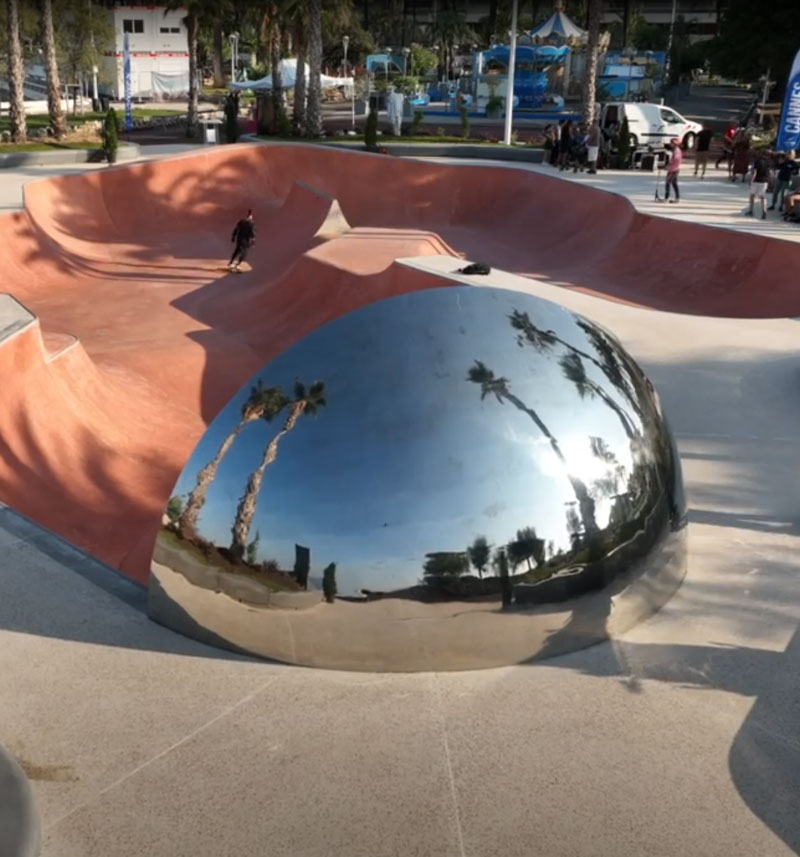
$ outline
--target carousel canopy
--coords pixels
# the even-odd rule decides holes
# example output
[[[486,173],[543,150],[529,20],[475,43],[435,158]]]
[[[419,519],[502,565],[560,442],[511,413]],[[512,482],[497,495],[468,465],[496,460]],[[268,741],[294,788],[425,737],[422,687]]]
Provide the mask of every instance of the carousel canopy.
[[[530,33],[531,38],[536,39],[553,38],[585,40],[587,37],[587,32],[579,27],[562,11],[558,10],[547,20],[533,29]]]

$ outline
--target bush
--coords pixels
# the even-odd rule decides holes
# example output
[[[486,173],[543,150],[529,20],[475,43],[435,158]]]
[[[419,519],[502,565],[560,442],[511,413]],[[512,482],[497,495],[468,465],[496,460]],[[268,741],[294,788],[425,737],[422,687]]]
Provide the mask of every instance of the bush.
[[[335,563],[331,563],[323,570],[323,583],[322,581],[323,592],[326,602],[333,603],[337,593],[336,578],[336,567]]]
[[[375,149],[377,145],[378,119],[378,112],[375,108],[371,108],[367,118],[365,130],[365,143],[368,149]]]
[[[470,137],[470,124],[468,108],[464,104],[460,104],[459,110],[461,121],[461,129],[462,137],[466,139]]]
[[[424,120],[424,112],[421,110],[414,110],[414,116],[412,121],[411,130],[411,134],[415,136],[419,135],[422,124]]]
[[[109,108],[105,116],[101,133],[103,150],[109,163],[113,163],[116,159],[116,155],[119,143],[119,123],[116,112],[113,108]]]
[[[392,84],[396,90],[401,92],[406,95],[411,95],[415,93],[419,85],[419,78],[412,76],[397,76],[392,80]]]

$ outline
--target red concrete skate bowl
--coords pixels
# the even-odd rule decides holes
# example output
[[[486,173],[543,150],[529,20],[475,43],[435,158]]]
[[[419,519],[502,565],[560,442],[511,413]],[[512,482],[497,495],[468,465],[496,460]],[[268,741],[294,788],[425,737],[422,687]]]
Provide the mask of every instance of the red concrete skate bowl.
[[[393,264],[398,257],[453,253],[531,277],[649,307],[698,314],[771,317],[800,315],[800,299],[788,274],[800,261],[798,245],[639,215],[622,197],[534,173],[503,168],[440,165],[304,145],[242,146],[209,149],[187,156],[35,182],[26,187],[25,211],[0,217],[1,289],[33,313],[4,338],[0,322],[0,378],[4,387],[0,415],[0,499],[139,581],[146,581],[152,546],[170,490],[208,424],[250,376],[287,347],[326,322],[383,297],[446,284],[442,279]],[[250,256],[253,270],[237,276],[225,272],[233,223],[251,206],[256,214],[257,242]],[[336,200],[348,224],[333,216]]]

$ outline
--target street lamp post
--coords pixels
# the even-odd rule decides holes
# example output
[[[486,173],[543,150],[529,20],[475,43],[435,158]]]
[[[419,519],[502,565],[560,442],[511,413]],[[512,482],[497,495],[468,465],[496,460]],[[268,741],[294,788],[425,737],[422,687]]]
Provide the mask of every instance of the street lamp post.
[[[403,73],[406,77],[408,73],[408,63],[409,57],[411,50],[408,46],[402,48],[402,52],[404,56],[404,66]]]
[[[388,84],[389,76],[389,63],[391,58],[391,54],[392,48],[388,45],[385,50],[386,50],[385,71],[385,78]]]
[[[347,78],[348,66],[348,54],[349,42],[350,40],[348,35],[344,35],[342,39],[343,51],[343,55],[344,77]],[[353,74],[353,79],[351,87],[351,127],[355,128],[355,78]]]
[[[505,112],[504,143],[510,146],[511,140],[513,117],[514,84],[517,40],[518,8],[518,0],[513,0],[512,7],[512,17],[509,62],[507,72],[507,82]]]
[[[238,48],[239,34],[236,32],[232,32],[229,37],[231,48],[231,77],[232,81],[236,81],[236,66],[238,63]]]

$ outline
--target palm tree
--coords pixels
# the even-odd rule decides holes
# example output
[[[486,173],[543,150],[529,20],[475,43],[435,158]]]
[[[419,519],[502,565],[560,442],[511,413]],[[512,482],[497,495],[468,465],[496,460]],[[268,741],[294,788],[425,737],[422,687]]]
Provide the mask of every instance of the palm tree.
[[[289,403],[286,395],[277,387],[264,387],[260,379],[251,390],[250,394],[242,407],[240,419],[233,429],[224,439],[212,460],[199,471],[194,489],[189,495],[186,506],[181,512],[178,523],[181,534],[185,537],[193,537],[196,533],[197,521],[206,499],[209,488],[216,476],[220,463],[230,449],[238,435],[246,425],[260,419],[270,422]]]
[[[535,410],[529,408],[516,396],[510,390],[510,382],[504,376],[496,377],[491,369],[477,359],[474,365],[468,371],[468,380],[480,386],[482,399],[491,394],[502,404],[507,401],[531,418],[539,430],[548,440],[553,451],[563,466],[578,502],[585,531],[588,537],[599,531],[595,518],[595,504],[584,482],[570,473],[568,464],[559,444]]]
[[[40,7],[47,88],[47,94],[49,121],[54,137],[58,140],[62,139],[66,130],[60,95],[61,87],[57,62],[53,20],[52,0],[40,0]]]
[[[322,116],[321,70],[322,62],[322,0],[308,0],[308,25],[309,77],[307,91],[306,124],[306,135],[313,138],[321,137],[323,132]]]
[[[471,546],[467,547],[467,555],[471,563],[478,572],[480,578],[483,578],[483,573],[490,560],[490,547],[485,537],[481,535],[476,537]]]
[[[600,20],[602,0],[587,0],[588,8],[588,32],[586,48],[586,60],[583,83],[583,111],[582,120],[587,126],[593,123],[595,118],[596,104],[597,69],[598,65]]]
[[[20,39],[19,15],[18,0],[6,0],[7,16],[8,62],[9,95],[10,103],[10,126],[12,142],[19,144],[25,142],[27,138],[27,128],[24,102],[23,83],[24,72]]]
[[[211,0],[166,0],[165,11],[173,11],[179,9],[186,9],[186,14],[183,20],[187,30],[187,44],[189,59],[189,86],[186,137],[192,138],[197,135],[198,127],[199,100],[198,83],[198,41],[200,24],[201,20],[213,20],[217,12],[219,4]]]
[[[281,66],[282,56],[282,25],[285,20],[286,4],[280,0],[274,0],[266,5],[261,26],[261,37],[268,44],[270,57],[272,85],[270,93],[272,106],[272,119],[275,127],[280,127],[282,118],[284,114],[283,95],[283,83]]]
[[[245,553],[250,527],[256,511],[258,498],[266,469],[276,459],[280,440],[294,428],[301,415],[313,415],[326,404],[324,381],[316,381],[307,388],[300,381],[295,384],[293,401],[288,404],[289,413],[283,427],[272,439],[266,447],[260,464],[250,475],[246,490],[239,502],[232,530],[232,542],[230,548],[231,558],[240,562]]]

